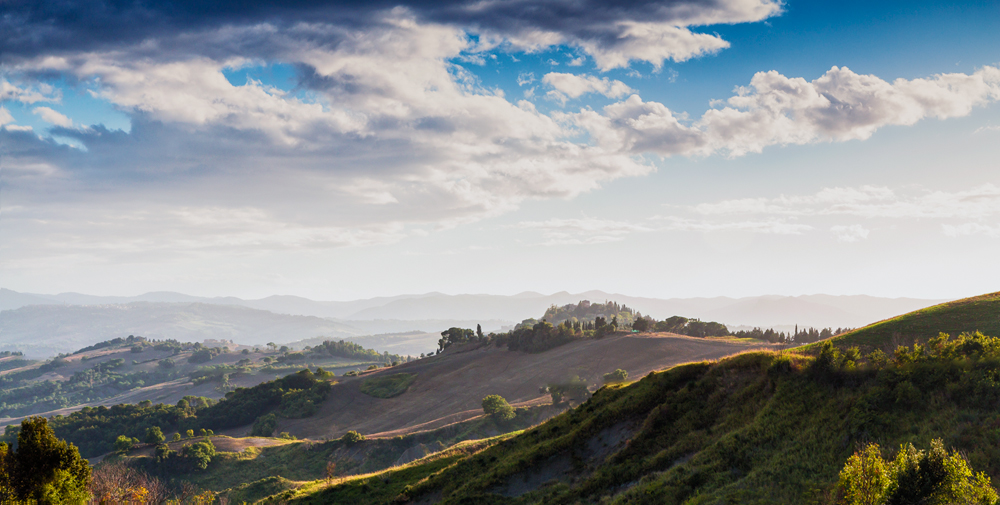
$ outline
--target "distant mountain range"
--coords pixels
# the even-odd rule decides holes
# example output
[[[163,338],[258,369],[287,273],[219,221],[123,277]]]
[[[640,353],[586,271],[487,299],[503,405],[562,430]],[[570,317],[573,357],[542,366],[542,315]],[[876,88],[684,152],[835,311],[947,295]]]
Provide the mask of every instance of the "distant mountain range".
[[[595,291],[572,294],[563,292],[547,295],[527,291],[513,296],[429,293],[348,301],[317,301],[295,296],[275,296],[254,300],[226,297],[206,298],[170,292],[154,292],[136,296],[97,296],[75,293],[51,295],[22,293],[0,288],[0,349],[16,348],[35,355],[67,352],[102,340],[132,334],[155,338],[175,338],[181,340],[225,339],[252,344],[292,342],[322,336],[332,338],[352,338],[367,335],[416,331],[435,333],[452,326],[472,327],[481,323],[485,331],[494,331],[528,318],[539,318],[550,305],[563,305],[583,300],[616,301],[659,319],[680,315],[736,325],[779,327],[793,325],[823,327],[857,327],[947,300],[818,295],[654,299]]]

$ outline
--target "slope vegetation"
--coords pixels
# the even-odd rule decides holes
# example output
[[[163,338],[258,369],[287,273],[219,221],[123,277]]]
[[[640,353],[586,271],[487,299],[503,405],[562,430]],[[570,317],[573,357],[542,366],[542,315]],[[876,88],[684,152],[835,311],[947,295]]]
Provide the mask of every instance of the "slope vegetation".
[[[861,346],[867,348],[892,348],[900,344],[910,344],[918,340],[926,340],[936,336],[941,332],[956,336],[962,333],[979,331],[989,335],[1000,335],[1000,292],[997,292],[936,305],[904,314],[896,317],[875,323],[835,337],[832,341],[838,346]]]
[[[523,433],[490,443],[487,448],[471,454],[454,454],[373,475],[354,477],[328,486],[320,482],[275,496],[268,503],[565,503],[629,503],[684,504],[721,503],[837,503],[837,477],[847,458],[864,443],[875,441],[890,449],[907,442],[925,448],[935,437],[963,453],[975,470],[983,470],[997,483],[1000,469],[1000,339],[978,335],[937,338],[938,332],[995,331],[998,295],[992,294],[933,307],[886,321],[819,345],[811,353],[762,351],[748,352],[713,362],[690,363],[647,376],[629,385],[602,387],[588,402]],[[894,347],[895,340],[918,339],[925,343]],[[846,347],[861,344],[873,350],[865,354]]]

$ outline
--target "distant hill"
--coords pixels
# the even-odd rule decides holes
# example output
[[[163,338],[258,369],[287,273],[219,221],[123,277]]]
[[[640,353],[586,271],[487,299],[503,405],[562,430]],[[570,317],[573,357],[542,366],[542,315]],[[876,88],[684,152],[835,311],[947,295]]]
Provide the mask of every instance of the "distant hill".
[[[989,336],[1000,336],[1000,292],[997,292],[936,305],[880,321],[836,337],[831,340],[838,346],[860,345],[869,347],[892,348],[899,344],[909,344],[916,340],[924,340],[936,336],[942,332],[957,336],[962,333],[979,331]]]
[[[340,339],[366,333],[343,323],[317,317],[285,315],[246,307],[192,303],[133,302],[126,304],[94,305],[33,305],[0,312],[0,349],[20,350],[31,356],[41,357],[72,351],[98,342],[131,335],[139,335],[152,339],[171,339],[200,342],[206,339],[231,340],[245,344],[284,343],[322,335],[330,339]]]
[[[440,293],[413,294],[348,301],[317,301],[295,296],[273,296],[256,300],[245,300],[233,297],[207,298],[167,292],[155,292],[132,297],[102,297],[69,293],[54,295],[23,294],[4,289],[0,293],[0,309],[11,309],[33,304],[97,305],[139,302],[194,302],[219,305],[236,305],[283,314],[335,318],[357,327],[363,321],[384,322],[381,326],[369,328],[372,333],[398,332],[416,330],[441,331],[435,327],[406,324],[411,321],[493,321],[510,324],[542,314],[552,305],[560,306],[585,300],[597,303],[616,301],[659,319],[677,315],[721,322],[728,325],[771,326],[794,325],[821,327],[854,327],[946,301],[908,298],[884,298],[860,295],[850,296],[817,295],[695,298],[658,299],[595,291],[576,293],[560,292],[548,295],[528,291],[512,296],[476,294],[449,295]],[[393,326],[386,323],[391,321],[400,323]]]

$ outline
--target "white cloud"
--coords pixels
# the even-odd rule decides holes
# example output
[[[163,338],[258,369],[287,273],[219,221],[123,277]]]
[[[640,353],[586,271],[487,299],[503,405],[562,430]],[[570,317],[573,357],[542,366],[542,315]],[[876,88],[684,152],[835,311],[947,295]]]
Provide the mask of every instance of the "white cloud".
[[[952,237],[956,237],[978,235],[984,235],[993,238],[1000,237],[1000,225],[993,225],[978,223],[963,223],[958,225],[944,224],[942,226],[943,233],[947,236]]]
[[[0,127],[1,127],[14,122],[15,120],[7,109],[1,106],[0,107]]]
[[[553,72],[546,74],[541,81],[554,89],[548,93],[548,97],[564,103],[569,98],[575,99],[585,94],[598,93],[610,98],[618,98],[633,91],[633,90],[621,81],[585,75],[579,75]]]
[[[672,216],[657,216],[652,218],[666,223],[662,229],[675,231],[716,232],[738,231],[769,234],[788,235],[798,235],[813,229],[813,226],[778,220],[747,220],[728,222],[715,222],[703,220],[695,220]]]
[[[523,72],[518,75],[517,82],[518,86],[524,86],[533,83],[535,80],[534,74],[530,72]]]
[[[869,138],[878,128],[889,125],[911,125],[928,116],[941,119],[968,115],[973,108],[1000,99],[1000,68],[984,67],[972,74],[940,74],[928,79],[898,80],[889,83],[871,75],[859,75],[846,68],[834,67],[815,81],[786,77],[774,71],[756,73],[748,87],[739,89],[737,95],[729,99],[725,108],[707,111],[697,124],[705,133],[712,150],[725,152],[737,156],[750,152],[760,152],[766,146],[778,144],[802,144],[821,141],[842,141]]]
[[[831,231],[839,241],[849,243],[867,239],[870,231],[862,226],[857,224],[852,225],[838,225],[831,227]]]
[[[33,85],[27,85],[19,86],[0,77],[0,102],[11,101],[15,101],[27,104],[32,104],[40,102],[58,102],[61,98],[61,92],[57,89],[46,83],[36,83]]]
[[[512,228],[539,230],[543,232],[547,239],[544,245],[575,245],[614,242],[624,240],[630,233],[653,231],[649,227],[623,221],[589,218],[578,218],[576,219],[551,219],[543,221],[529,221],[521,222],[511,226]]]
[[[41,119],[51,124],[67,128],[72,127],[73,123],[71,119],[64,115],[48,107],[41,106],[33,108],[33,113],[41,117]]]
[[[947,219],[951,218],[978,219],[1000,216],[1000,187],[989,183],[967,190],[950,192],[942,191],[921,191],[914,194],[902,194],[885,187],[863,186],[855,188],[826,188],[812,195],[790,196],[731,200],[696,205],[692,210],[705,215],[746,214],[761,214],[791,216],[851,216],[867,218],[912,219]]]

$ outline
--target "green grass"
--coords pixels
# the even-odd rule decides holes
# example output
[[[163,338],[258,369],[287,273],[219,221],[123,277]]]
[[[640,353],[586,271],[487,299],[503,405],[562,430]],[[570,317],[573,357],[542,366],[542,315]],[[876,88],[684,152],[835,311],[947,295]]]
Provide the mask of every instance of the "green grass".
[[[987,472],[996,482],[1000,467],[1000,350],[988,355],[893,363],[879,367],[863,363],[827,371],[814,365],[816,358],[796,353],[748,352],[713,363],[688,364],[650,375],[628,386],[604,386],[588,402],[539,426],[458,459],[446,467],[422,465],[325,488],[301,488],[295,498],[303,503],[373,503],[406,502],[454,504],[569,504],[578,503],[645,504],[778,504],[835,504],[837,475],[856,447],[873,440],[890,449],[908,441],[925,448],[934,437],[964,452],[975,470]]]
[[[397,374],[376,376],[365,380],[360,387],[361,392],[374,397],[386,399],[401,395],[408,389],[416,379],[416,375],[405,373],[399,373]]]
[[[956,336],[962,333],[979,331],[988,335],[1000,335],[1000,292],[940,304],[912,312],[866,326],[833,338],[836,345],[842,347],[859,346],[865,349],[879,348],[891,349],[900,344],[910,345],[915,341],[922,341],[936,336],[941,332]],[[807,349],[816,350],[819,344],[811,344]]]

